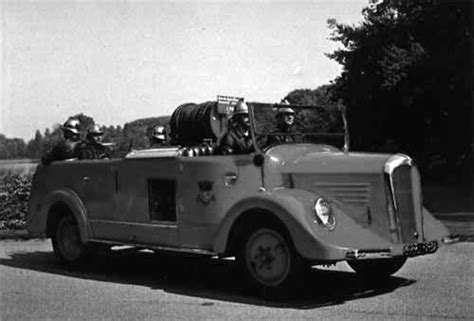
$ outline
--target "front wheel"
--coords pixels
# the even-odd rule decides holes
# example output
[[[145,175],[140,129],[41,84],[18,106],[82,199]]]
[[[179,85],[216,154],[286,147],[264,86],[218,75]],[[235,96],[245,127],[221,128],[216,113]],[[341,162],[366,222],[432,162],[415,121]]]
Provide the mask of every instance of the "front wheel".
[[[60,218],[53,235],[52,240],[53,249],[56,255],[61,262],[71,266],[79,265],[85,261],[87,254],[87,246],[81,242],[79,229],[77,223],[72,215],[65,215]]]
[[[408,258],[402,257],[396,257],[398,258],[382,259],[376,259],[353,261],[347,261],[350,267],[356,272],[366,277],[381,278],[388,277],[393,274],[400,270],[405,263]]]
[[[248,282],[252,285],[260,290],[267,295],[278,294],[283,290],[292,287],[297,283],[298,279],[302,277],[301,272],[302,268],[301,259],[294,249],[292,244],[287,235],[282,228],[263,226],[254,229],[244,238],[237,256],[237,260]]]

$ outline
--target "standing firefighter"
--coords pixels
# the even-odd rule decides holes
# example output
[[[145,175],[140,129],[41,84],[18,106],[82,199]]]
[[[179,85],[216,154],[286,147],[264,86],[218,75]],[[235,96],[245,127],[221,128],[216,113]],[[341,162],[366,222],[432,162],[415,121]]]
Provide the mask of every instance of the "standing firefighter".
[[[86,137],[86,141],[82,143],[79,152],[79,159],[100,159],[109,158],[108,151],[106,147],[102,144],[102,140],[103,132],[98,125],[93,125],[90,129],[89,127]]]
[[[225,135],[224,135],[219,143],[218,149],[221,154],[245,154],[253,152],[254,150],[249,130],[250,128],[250,124],[247,104],[241,98],[237,103],[232,114],[232,116],[229,122],[229,129]]]
[[[43,165],[48,165],[54,161],[70,159],[79,157],[78,152],[78,148],[80,141],[80,124],[79,120],[70,118],[61,127],[63,134],[64,140],[59,142],[48,152],[42,157],[41,161]]]

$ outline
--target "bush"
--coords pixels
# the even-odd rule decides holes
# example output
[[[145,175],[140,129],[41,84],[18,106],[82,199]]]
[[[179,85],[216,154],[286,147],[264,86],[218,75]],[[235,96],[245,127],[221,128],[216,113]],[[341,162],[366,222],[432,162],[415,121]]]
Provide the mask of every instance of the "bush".
[[[12,174],[2,178],[0,182],[0,229],[21,229],[25,228],[25,220],[28,209],[28,202],[32,179],[32,174],[26,175]]]

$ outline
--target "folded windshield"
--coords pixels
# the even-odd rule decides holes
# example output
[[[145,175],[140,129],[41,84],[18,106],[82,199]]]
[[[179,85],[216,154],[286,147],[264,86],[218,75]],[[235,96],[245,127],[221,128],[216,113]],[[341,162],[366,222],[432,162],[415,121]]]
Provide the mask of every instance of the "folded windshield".
[[[331,145],[342,149],[344,145],[344,123],[341,111],[337,105],[319,106],[307,106],[276,104],[272,104],[252,103],[253,117],[253,123],[258,146],[261,150],[274,145],[293,143],[310,143]]]

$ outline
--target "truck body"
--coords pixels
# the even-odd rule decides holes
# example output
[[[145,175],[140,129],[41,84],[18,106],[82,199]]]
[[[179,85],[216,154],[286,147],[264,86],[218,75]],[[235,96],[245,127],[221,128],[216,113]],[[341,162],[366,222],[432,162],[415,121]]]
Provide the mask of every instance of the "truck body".
[[[309,265],[347,261],[356,271],[365,273],[374,269],[383,274],[395,273],[408,258],[435,252],[448,232],[423,206],[419,172],[411,159],[404,154],[377,154],[345,151],[330,145],[304,141],[261,148],[256,144],[256,152],[243,155],[215,155],[208,146],[176,146],[134,151],[121,159],[57,161],[48,166],[39,166],[34,176],[27,219],[29,233],[51,237],[56,252],[63,261],[73,263],[82,257],[82,253],[90,244],[124,244],[145,248],[225,257],[234,256],[242,260],[255,284],[268,288],[276,288],[288,281],[297,258]],[[278,249],[284,244],[283,259],[274,248],[273,261],[255,252],[272,246]],[[258,273],[252,263],[265,261],[269,270],[273,268],[269,262],[276,262],[276,271]],[[259,133],[254,119],[251,130],[256,143]],[[255,107],[251,107],[251,117],[255,118]],[[387,262],[398,267],[386,268]],[[72,239],[67,235],[75,233],[76,237]],[[65,215],[69,217],[70,223],[64,220]]]

